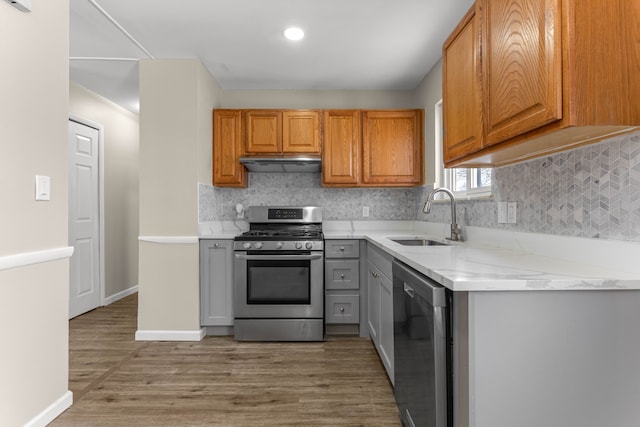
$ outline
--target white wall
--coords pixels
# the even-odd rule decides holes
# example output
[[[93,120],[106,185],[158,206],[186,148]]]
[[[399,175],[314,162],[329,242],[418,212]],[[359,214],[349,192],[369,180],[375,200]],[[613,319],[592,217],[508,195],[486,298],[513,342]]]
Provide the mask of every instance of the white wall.
[[[435,121],[434,117],[435,111],[434,105],[442,98],[442,60],[439,60],[432,68],[420,84],[415,91],[415,102],[419,108],[423,108],[425,112],[425,184],[433,184],[436,178],[435,155]]]
[[[69,89],[69,113],[103,126],[104,130],[104,163],[105,257],[105,297],[109,298],[138,284],[138,213],[139,131],[138,116],[79,85],[71,83]]]
[[[199,312],[198,229],[198,179],[211,179],[211,136],[212,110],[217,104],[218,85],[197,59],[168,59],[163,60],[142,60],[140,66],[140,231],[143,241],[140,242],[138,336],[161,338],[166,331],[181,331],[192,332],[200,330]],[[144,237],[189,237],[190,241],[176,244],[151,242]]]
[[[70,403],[68,388],[68,322],[69,264],[66,258],[12,268],[6,268],[23,255],[44,250],[45,259],[68,245],[67,226],[67,153],[69,0],[45,1],[35,0],[32,13],[22,13],[5,1],[0,3],[0,128],[0,339],[2,346],[0,353],[0,426],[19,426],[38,419],[41,423],[56,415]],[[35,174],[51,176],[51,202],[34,201],[34,178]]]
[[[235,90],[221,92],[221,107],[226,108],[275,108],[298,109],[389,109],[420,108],[419,104],[414,103],[413,91],[339,91],[299,90]]]

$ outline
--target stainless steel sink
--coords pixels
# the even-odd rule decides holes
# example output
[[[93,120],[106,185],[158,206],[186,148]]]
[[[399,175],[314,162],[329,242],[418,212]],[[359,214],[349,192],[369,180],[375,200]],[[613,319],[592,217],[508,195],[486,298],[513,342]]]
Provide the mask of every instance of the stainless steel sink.
[[[400,238],[396,239],[394,238],[389,239],[396,243],[406,246],[446,246],[449,244],[441,242],[427,239],[423,239],[417,238],[418,239],[406,238]]]

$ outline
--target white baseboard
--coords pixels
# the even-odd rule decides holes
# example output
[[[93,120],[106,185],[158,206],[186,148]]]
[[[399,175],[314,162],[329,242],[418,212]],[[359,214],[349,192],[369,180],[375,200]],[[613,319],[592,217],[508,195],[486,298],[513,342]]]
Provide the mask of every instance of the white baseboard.
[[[43,411],[24,425],[24,427],[44,427],[51,422],[58,416],[71,406],[73,402],[73,394],[71,391],[67,391],[62,396]]]
[[[105,298],[103,305],[106,306],[135,293],[138,292],[138,285],[135,285],[131,287],[115,294],[111,296]]]
[[[206,333],[205,327],[198,330],[185,330],[181,331],[177,330],[137,330],[135,334],[135,340],[138,341],[201,341],[204,337]]]

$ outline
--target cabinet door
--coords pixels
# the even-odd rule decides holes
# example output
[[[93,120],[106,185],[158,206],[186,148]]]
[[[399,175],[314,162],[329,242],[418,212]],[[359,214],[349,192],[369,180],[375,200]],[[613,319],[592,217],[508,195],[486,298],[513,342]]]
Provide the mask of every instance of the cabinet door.
[[[443,47],[443,121],[444,131],[443,158],[445,162],[459,158],[477,151],[482,148],[481,85],[480,76],[480,48],[479,19],[476,15],[475,5],[467,14],[445,43]]]
[[[280,154],[282,150],[282,113],[277,111],[245,111],[245,122],[246,140],[245,151],[249,154]]]
[[[367,292],[367,320],[369,332],[374,343],[378,348],[379,336],[380,312],[380,287],[378,279],[380,275],[376,268],[370,263],[368,263]]]
[[[242,119],[240,110],[213,110],[213,185],[217,186],[238,187],[247,187],[247,173],[245,167],[238,161],[242,154],[243,142],[242,135]]]
[[[282,148],[283,154],[294,153],[303,153],[307,154],[320,155],[320,113],[317,111],[284,111],[282,114],[283,126],[282,139]]]
[[[492,145],[522,134],[562,118],[562,50],[561,0],[481,0],[483,18],[482,33],[483,59],[483,87],[486,136],[485,145]]]
[[[397,111],[364,111],[363,116],[363,183],[372,186],[378,185],[389,186],[413,186],[421,184],[423,179],[423,114],[421,110],[401,110]]]
[[[323,185],[346,186],[354,186],[358,184],[360,174],[361,130],[360,112],[353,110],[346,111],[324,111],[324,118],[322,175]]]
[[[379,280],[380,292],[380,316],[379,339],[379,353],[392,383],[395,384],[394,379],[394,346],[393,303],[393,285],[391,280],[384,275],[380,275]]]
[[[232,277],[233,261],[232,257],[233,253],[232,240],[206,240],[200,241],[200,264],[201,326],[232,326],[234,322],[233,307],[233,282]]]

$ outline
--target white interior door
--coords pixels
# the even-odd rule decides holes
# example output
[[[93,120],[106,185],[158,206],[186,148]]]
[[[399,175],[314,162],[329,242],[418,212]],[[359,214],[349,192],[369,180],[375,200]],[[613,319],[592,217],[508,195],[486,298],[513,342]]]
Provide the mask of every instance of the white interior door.
[[[74,252],[70,262],[70,284],[69,319],[99,306],[101,302],[100,271],[100,227],[99,220],[100,216],[99,177],[99,130],[70,120],[68,136],[69,158],[69,245],[74,247]]]

